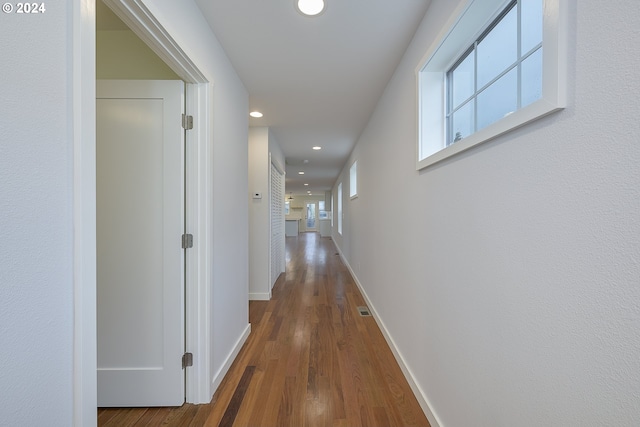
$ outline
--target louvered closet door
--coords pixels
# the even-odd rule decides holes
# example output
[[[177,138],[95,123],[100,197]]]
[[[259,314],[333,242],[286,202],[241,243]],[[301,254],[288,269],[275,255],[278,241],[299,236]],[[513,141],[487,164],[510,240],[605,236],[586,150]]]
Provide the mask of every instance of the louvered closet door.
[[[274,164],[271,164],[271,198],[270,196],[271,215],[271,286],[273,286],[281,273],[284,272],[284,180],[283,175]]]

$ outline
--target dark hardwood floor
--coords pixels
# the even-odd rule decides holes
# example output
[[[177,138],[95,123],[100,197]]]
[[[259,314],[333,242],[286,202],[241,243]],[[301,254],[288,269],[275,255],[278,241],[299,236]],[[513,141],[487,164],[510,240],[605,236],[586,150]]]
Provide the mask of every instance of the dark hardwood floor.
[[[286,274],[281,275],[274,288],[272,300],[267,302],[251,301],[249,311],[252,333],[210,403],[206,405],[185,405],[179,408],[98,409],[98,425],[102,427],[122,426],[299,427],[430,426],[373,317],[361,317],[356,307],[365,305],[363,298],[330,239],[321,237],[316,233],[304,233],[286,240],[287,252]]]

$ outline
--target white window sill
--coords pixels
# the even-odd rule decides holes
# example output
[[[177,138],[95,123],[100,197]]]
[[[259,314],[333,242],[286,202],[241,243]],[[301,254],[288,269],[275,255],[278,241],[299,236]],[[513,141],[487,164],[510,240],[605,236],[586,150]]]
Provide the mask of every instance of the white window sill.
[[[560,105],[556,102],[550,102],[540,98],[539,100],[480,130],[459,141],[432,154],[417,162],[416,169],[420,170],[432,165],[487,141],[491,140],[512,130],[518,128],[541,118],[554,112],[562,110],[564,106]]]

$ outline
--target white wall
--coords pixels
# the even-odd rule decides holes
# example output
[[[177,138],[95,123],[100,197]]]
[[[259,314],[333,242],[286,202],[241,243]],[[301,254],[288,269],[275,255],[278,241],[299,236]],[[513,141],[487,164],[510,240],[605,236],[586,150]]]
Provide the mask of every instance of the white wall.
[[[74,317],[91,320],[91,297],[95,292],[83,282],[76,285],[76,294],[83,302],[74,301],[74,193],[73,176],[85,173],[74,169],[74,130],[91,133],[73,121],[74,117],[90,118],[73,112],[72,90],[79,89],[73,67],[79,53],[94,61],[95,48],[73,45],[72,36],[80,26],[80,17],[92,17],[93,3],[88,0],[82,0],[82,15],[79,3],[68,0],[46,5],[46,14],[30,16],[3,13],[0,33],[3,37],[0,128],[0,234],[3,243],[0,248],[0,365],[4,367],[0,373],[0,425],[30,426],[35,425],[68,426],[76,422],[91,426],[95,413],[95,389],[76,391],[79,396],[85,395],[82,409],[74,408],[74,388],[95,385],[95,357],[87,356],[96,332],[75,331],[85,336],[74,356]],[[213,278],[211,285],[212,384],[219,382],[238,343],[248,330],[248,247],[247,164],[248,94],[197,7],[192,1],[144,0],[146,5],[213,84],[211,113],[213,180],[212,206],[214,249],[211,259]],[[75,266],[78,279],[89,280],[92,261],[88,258],[86,271],[80,266]],[[92,143],[82,142],[83,156],[91,156]],[[91,211],[87,197],[75,213]],[[86,257],[96,254],[87,246]],[[92,23],[86,27],[91,35]]]
[[[248,201],[246,196],[248,192],[248,94],[217,39],[212,32],[196,4],[192,0],[177,2],[173,0],[143,0],[147,7],[212,84],[213,103],[210,107],[212,135],[213,192],[212,196],[213,236],[214,247],[211,261],[213,280],[211,284],[211,354],[212,394],[226,372],[232,359],[248,329]]]
[[[269,156],[269,129],[265,127],[251,127],[249,131],[249,219],[249,300],[270,300],[269,273],[269,240],[270,236],[269,217],[270,212],[269,205],[269,175],[270,171]],[[252,199],[253,192],[262,192],[262,199]]]
[[[285,162],[285,157],[283,152],[276,138],[271,129],[269,129],[269,142],[268,147],[272,162],[278,165],[279,168],[284,171],[285,167],[286,167]]]
[[[73,418],[73,195],[72,191],[73,161],[70,64],[71,40],[70,23],[72,1],[61,1],[48,5],[46,14],[30,16],[3,13],[0,26],[2,44],[0,94],[0,222],[0,367],[0,426],[33,426],[37,425],[70,426]]]
[[[271,236],[270,223],[270,176],[271,160],[284,170],[285,162],[284,156],[276,139],[268,127],[250,127],[249,132],[249,191],[248,195],[249,203],[249,300],[269,300],[271,295],[270,270],[270,242]],[[253,193],[262,193],[262,199],[253,199]]]
[[[415,171],[416,111],[415,67],[460,1],[434,0],[343,172],[344,238],[335,237],[422,394],[443,427],[490,426],[637,426],[640,421],[640,180],[639,112],[640,80],[637,41],[640,10],[630,1],[605,8],[596,0],[570,1],[568,105],[567,109],[419,172]],[[348,166],[358,159],[358,199],[348,201]]]
[[[131,30],[105,30],[96,32],[96,75],[98,79],[134,79],[157,80],[177,80],[181,79]]]

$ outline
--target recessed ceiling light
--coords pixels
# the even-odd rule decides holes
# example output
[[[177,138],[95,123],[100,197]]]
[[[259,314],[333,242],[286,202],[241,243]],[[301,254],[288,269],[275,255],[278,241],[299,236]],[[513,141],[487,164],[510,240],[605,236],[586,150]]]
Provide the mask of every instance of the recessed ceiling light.
[[[307,183],[305,183],[304,186],[309,186],[309,184]]]
[[[319,146],[315,146],[311,148],[314,150],[320,150],[323,148]]]
[[[298,173],[299,175],[303,175],[306,173],[302,171],[299,171]]]
[[[301,13],[308,16],[314,16],[318,15],[324,11],[326,6],[324,0],[294,0],[295,8]]]
[[[257,111],[253,111],[249,113],[250,116],[254,118],[259,118],[263,117],[263,114],[261,112]]]

